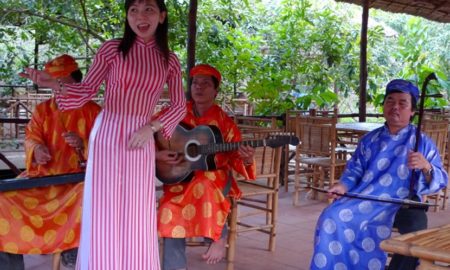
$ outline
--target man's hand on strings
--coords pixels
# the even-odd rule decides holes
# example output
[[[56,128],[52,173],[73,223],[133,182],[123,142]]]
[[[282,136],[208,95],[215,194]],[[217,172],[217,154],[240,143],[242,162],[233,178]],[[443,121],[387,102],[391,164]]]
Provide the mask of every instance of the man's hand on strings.
[[[79,135],[73,132],[65,132],[61,135],[64,137],[65,142],[75,149],[82,149],[84,148],[84,144],[82,140]]]
[[[241,144],[239,147],[238,151],[240,156],[244,163],[244,164],[249,165],[253,163],[253,158],[255,153],[255,149],[253,147],[246,145]]]
[[[48,163],[51,159],[51,156],[47,147],[48,146],[46,146],[42,144],[37,144],[39,145],[36,145],[33,151],[33,153],[34,161],[39,165],[44,165]]]
[[[328,191],[328,198],[335,199],[342,197],[337,194],[344,194],[348,191],[347,190],[346,186],[340,183],[335,183]]]
[[[164,162],[168,164],[175,165],[180,163],[184,158],[185,157],[181,154],[180,154],[177,152],[169,150],[160,150],[162,151],[157,151],[155,155],[156,160]]]

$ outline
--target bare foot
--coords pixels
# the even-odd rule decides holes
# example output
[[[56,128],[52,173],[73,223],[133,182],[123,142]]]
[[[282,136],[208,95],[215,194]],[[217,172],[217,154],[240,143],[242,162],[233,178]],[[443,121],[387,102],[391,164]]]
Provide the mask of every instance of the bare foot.
[[[205,262],[208,264],[215,264],[219,262],[225,257],[226,243],[225,239],[223,238],[222,238],[218,240],[211,243],[207,251],[202,256],[202,258],[207,261]]]

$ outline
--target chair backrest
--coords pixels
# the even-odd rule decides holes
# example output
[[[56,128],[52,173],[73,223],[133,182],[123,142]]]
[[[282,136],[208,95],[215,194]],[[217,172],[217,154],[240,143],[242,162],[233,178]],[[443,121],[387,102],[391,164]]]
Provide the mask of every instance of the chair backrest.
[[[248,116],[234,116],[234,120],[236,124],[240,127],[247,128],[277,128],[277,121],[276,117],[268,117]]]
[[[298,116],[296,134],[300,140],[299,149],[299,153],[314,156],[334,156],[334,152],[336,147],[336,128],[337,118],[333,117],[324,117]]]
[[[256,166],[256,179],[263,179],[267,180],[266,184],[268,188],[274,189],[278,189],[279,185],[280,168],[282,151],[282,147],[270,148],[272,147],[267,146],[255,148],[254,158]],[[239,175],[233,171],[235,178],[240,181],[245,180],[241,175]]]
[[[445,160],[447,152],[447,148],[448,132],[449,124],[448,120],[442,119],[438,120],[428,119],[424,119],[421,130],[429,137],[433,140],[436,145],[437,149],[439,150],[442,162]]]
[[[269,178],[276,181],[269,181],[273,183],[269,184],[271,185],[278,186],[279,181],[281,156],[282,148],[280,147],[273,148],[269,147],[260,147],[255,149],[255,155],[254,155],[256,167],[256,172],[257,178]]]
[[[306,110],[288,110],[286,111],[285,122],[285,132],[295,134],[298,123],[298,117],[301,116],[306,116],[310,113]]]

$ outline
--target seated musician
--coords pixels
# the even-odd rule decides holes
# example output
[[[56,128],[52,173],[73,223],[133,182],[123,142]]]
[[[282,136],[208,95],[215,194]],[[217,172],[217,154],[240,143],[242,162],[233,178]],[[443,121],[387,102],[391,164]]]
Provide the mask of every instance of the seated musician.
[[[2,230],[0,241],[0,246],[3,252],[0,256],[0,264],[2,269],[23,269],[23,259],[21,254],[41,254],[56,253],[53,267],[59,269],[59,253],[64,250],[62,263],[67,266],[75,264],[76,254],[76,248],[78,244],[81,208],[82,183],[31,189],[26,189],[15,192],[0,193],[0,218],[2,225],[10,228],[9,232]],[[37,105],[25,130],[25,162],[26,170],[19,177],[37,177],[80,172],[84,170],[83,163],[86,158],[89,133],[94,124],[94,120],[101,109],[95,102],[88,102],[82,108],[60,112],[53,97]],[[82,74],[75,59],[68,55],[61,55],[45,64],[44,71],[64,83],[81,82]],[[22,78],[29,75],[21,73]],[[4,264],[3,259],[9,262]]]
[[[386,254],[379,246],[381,241],[390,237],[394,216],[399,208],[399,204],[351,198],[339,196],[334,193],[343,194],[347,192],[358,193],[386,200],[405,199],[414,194],[420,202],[421,195],[434,193],[447,185],[448,179],[447,173],[443,168],[438,150],[430,138],[422,134],[417,152],[414,152],[416,137],[416,127],[410,123],[414,113],[419,96],[419,91],[417,87],[408,81],[398,79],[387,83],[383,108],[383,113],[386,121],[385,125],[365,135],[360,141],[339,182],[328,190],[329,196],[336,199],[333,203],[323,210],[316,227],[314,249],[310,269],[384,269],[386,262]],[[411,173],[416,174],[415,183],[410,187]]]
[[[207,264],[215,264],[224,258],[227,230],[226,220],[230,209],[230,203],[226,196],[239,196],[239,190],[231,172],[232,168],[247,179],[255,179],[255,167],[253,163],[254,149],[249,146],[241,145],[237,151],[217,153],[215,157],[216,170],[206,171],[194,171],[193,177],[190,181],[169,185],[164,185],[164,194],[160,201],[158,212],[158,235],[163,238],[164,244],[162,269],[166,270],[181,269],[186,269],[185,239],[192,237],[203,237],[212,240],[207,250],[202,256]],[[237,126],[231,118],[214,102],[218,93],[221,76],[218,70],[209,65],[202,64],[194,67],[189,74],[192,79],[191,91],[192,99],[187,105],[187,114],[182,123],[192,128],[201,125],[213,125],[219,128],[225,142],[237,142],[241,140],[241,134]],[[183,160],[183,156],[174,151],[164,150],[159,149],[156,155],[157,162],[166,162],[175,166]]]

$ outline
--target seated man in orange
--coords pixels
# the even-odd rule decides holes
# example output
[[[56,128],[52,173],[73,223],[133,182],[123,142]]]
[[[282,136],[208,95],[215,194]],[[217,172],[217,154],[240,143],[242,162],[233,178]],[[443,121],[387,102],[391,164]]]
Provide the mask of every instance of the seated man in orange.
[[[240,194],[237,184],[232,175],[232,169],[242,175],[247,179],[255,179],[255,167],[253,163],[254,148],[241,145],[237,151],[225,152],[216,154],[214,160],[216,169],[207,171],[194,171],[191,181],[168,185],[164,185],[164,194],[160,201],[158,212],[158,230],[159,236],[164,238],[163,264],[162,270],[186,269],[185,238],[196,237],[204,237],[213,240],[203,257],[207,264],[214,264],[222,260],[225,254],[226,236],[226,222],[230,207],[230,203],[226,196],[239,196]],[[241,134],[237,126],[231,118],[214,102],[218,93],[221,75],[215,68],[204,64],[193,67],[189,75],[192,79],[191,92],[192,99],[187,105],[187,114],[182,123],[192,128],[201,125],[213,125],[219,129],[223,137],[224,142],[241,142]],[[158,172],[158,162],[170,163],[175,168],[185,158],[174,151],[163,150],[158,146],[159,150],[156,154]]]
[[[0,251],[18,254],[41,254],[56,253],[58,258],[59,252],[72,249],[78,246],[79,230],[81,209],[82,183],[77,183],[10,192],[0,194],[0,203],[3,207],[0,211],[0,219],[8,223],[11,229],[8,233],[2,235],[0,242]],[[37,105],[31,119],[26,128],[25,142],[26,170],[19,177],[37,177],[80,172],[84,170],[84,163],[86,159],[88,139],[96,117],[102,108],[94,102],[89,102],[81,108],[62,112],[58,108],[54,98],[49,99]],[[62,55],[45,64],[45,71],[62,83],[80,82],[82,78],[82,74],[75,59],[68,55]],[[66,257],[74,257],[67,253],[63,253],[63,263],[67,263]],[[23,207],[15,207],[22,204],[26,200],[30,205]],[[23,73],[19,76],[26,77],[29,75]],[[16,218],[20,216],[28,218]],[[54,261],[59,263],[59,259]]]

